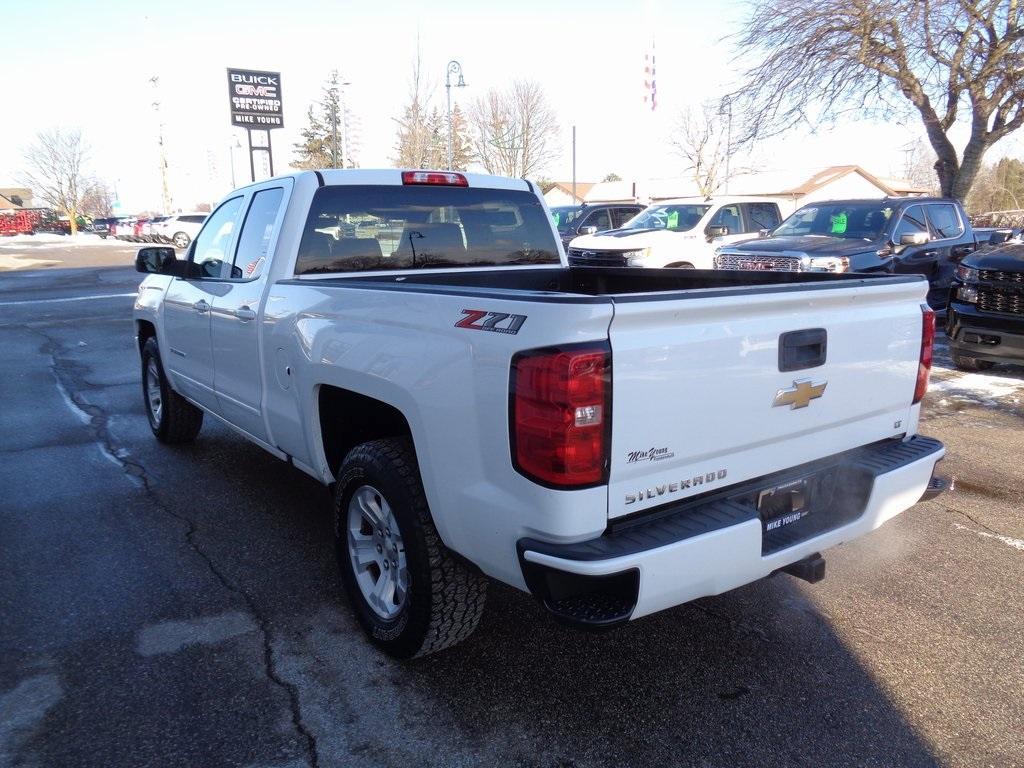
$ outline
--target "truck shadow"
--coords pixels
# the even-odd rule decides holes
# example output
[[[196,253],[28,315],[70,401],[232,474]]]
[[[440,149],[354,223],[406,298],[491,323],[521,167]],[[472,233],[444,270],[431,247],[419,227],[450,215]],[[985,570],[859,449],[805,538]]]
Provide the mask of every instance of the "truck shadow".
[[[478,633],[464,646],[409,667],[409,676],[452,710],[453,720],[483,732],[517,728],[532,734],[537,751],[527,764],[548,765],[934,765],[936,759],[886,694],[790,577],[778,577],[714,598],[708,598],[646,618],[607,634],[586,634],[554,624],[528,597],[496,585]]]

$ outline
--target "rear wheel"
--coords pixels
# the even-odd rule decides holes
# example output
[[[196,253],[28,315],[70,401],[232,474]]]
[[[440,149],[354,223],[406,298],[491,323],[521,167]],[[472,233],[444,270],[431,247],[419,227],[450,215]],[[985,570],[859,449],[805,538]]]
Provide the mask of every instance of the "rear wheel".
[[[190,243],[191,239],[187,233],[182,232],[178,232],[173,235],[172,241],[175,247],[179,249],[186,249]]]
[[[459,560],[445,548],[433,524],[425,498],[412,445],[408,439],[396,438],[367,442],[351,450],[339,470],[335,493],[335,538],[340,571],[347,596],[359,622],[373,643],[390,655],[401,659],[426,655],[458,643],[473,632],[482,613],[486,595],[486,578]]]
[[[967,371],[979,371],[988,370],[994,367],[995,363],[991,361],[976,358],[955,353],[952,353],[952,359],[955,367],[960,370]]]
[[[171,389],[164,372],[156,338],[152,337],[146,341],[142,351],[142,386],[147,415],[152,432],[162,442],[170,444],[192,442],[201,430],[203,420],[203,411],[190,403]]]

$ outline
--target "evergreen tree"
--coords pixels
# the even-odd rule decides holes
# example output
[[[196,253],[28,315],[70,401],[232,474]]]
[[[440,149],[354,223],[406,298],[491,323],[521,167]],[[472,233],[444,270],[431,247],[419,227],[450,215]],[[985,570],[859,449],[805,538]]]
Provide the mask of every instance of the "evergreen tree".
[[[350,128],[353,121],[352,115],[344,101],[341,89],[344,85],[340,80],[338,70],[332,70],[325,84],[320,101],[309,107],[307,114],[307,125],[301,133],[302,141],[294,145],[297,159],[291,166],[299,169],[348,168],[356,167],[353,144]]]

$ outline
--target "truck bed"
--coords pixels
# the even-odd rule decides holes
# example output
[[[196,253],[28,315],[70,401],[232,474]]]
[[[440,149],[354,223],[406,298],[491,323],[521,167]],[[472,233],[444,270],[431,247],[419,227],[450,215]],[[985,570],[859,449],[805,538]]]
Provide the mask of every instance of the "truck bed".
[[[922,276],[909,274],[805,273],[672,269],[652,270],[629,268],[592,267],[547,267],[534,269],[483,269],[415,274],[303,278],[288,282],[355,288],[366,287],[407,292],[444,293],[524,300],[590,301],[610,297],[626,300],[631,296],[644,300],[656,298],[650,294],[664,294],[666,299],[678,299],[681,291],[700,290],[699,297],[849,288],[864,285],[911,283],[925,280]]]

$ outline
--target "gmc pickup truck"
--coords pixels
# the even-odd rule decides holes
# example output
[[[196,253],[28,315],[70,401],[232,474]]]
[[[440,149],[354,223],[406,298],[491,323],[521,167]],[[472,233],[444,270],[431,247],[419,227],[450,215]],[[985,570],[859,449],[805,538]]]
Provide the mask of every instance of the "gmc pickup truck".
[[[869,532],[943,487],[932,471],[944,452],[940,442],[915,434],[931,361],[935,315],[923,304],[927,283],[918,275],[774,274],[569,267],[543,198],[529,181],[457,173],[389,170],[327,170],[271,179],[234,191],[212,212],[181,261],[171,248],[142,248],[136,259],[144,278],[134,308],[145,407],[154,436],[168,444],[196,439],[206,414],[332,488],[339,573],[356,616],[374,644],[398,658],[431,653],[467,637],[479,621],[489,578],[529,591],[557,618],[581,627],[606,628],[783,571],[814,582],[824,574],[820,551]]]
[[[929,303],[936,308],[945,305],[954,270],[958,261],[979,247],[966,214],[958,201],[944,198],[885,198],[876,200],[840,200],[811,203],[799,209],[775,229],[761,238],[723,246],[718,250],[714,264],[717,269],[746,270],[917,273],[928,278],[930,284]]]

